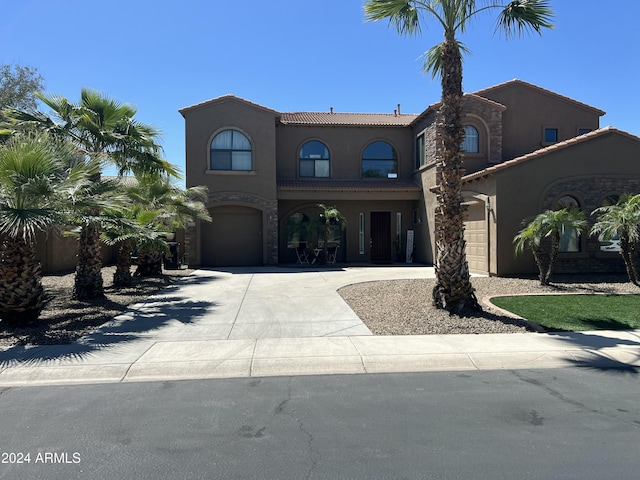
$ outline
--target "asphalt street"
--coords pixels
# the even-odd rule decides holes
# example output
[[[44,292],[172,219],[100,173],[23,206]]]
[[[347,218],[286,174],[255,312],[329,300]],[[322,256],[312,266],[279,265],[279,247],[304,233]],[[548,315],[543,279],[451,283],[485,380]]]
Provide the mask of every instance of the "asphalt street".
[[[64,386],[3,388],[0,392],[0,479],[36,479],[414,479],[637,479],[640,468],[640,383],[635,369],[568,369],[457,371],[421,373],[244,378]]]

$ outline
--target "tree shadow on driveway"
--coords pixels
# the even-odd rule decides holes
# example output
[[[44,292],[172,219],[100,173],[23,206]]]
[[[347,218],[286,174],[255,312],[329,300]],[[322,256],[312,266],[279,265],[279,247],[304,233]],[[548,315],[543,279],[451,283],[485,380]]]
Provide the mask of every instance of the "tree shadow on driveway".
[[[615,374],[640,374],[640,346],[640,331],[630,331],[605,331],[575,332],[550,332],[546,334],[551,338],[560,340],[567,343],[568,349],[577,357],[570,361],[577,366],[606,371]]]

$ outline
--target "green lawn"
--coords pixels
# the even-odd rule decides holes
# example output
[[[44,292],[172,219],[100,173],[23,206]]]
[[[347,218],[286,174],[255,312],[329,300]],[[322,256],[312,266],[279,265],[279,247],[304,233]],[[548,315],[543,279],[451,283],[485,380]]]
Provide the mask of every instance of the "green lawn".
[[[492,299],[492,303],[499,307],[514,313],[526,319],[543,326],[548,330],[580,331],[587,330],[615,330],[640,329],[640,295],[533,295],[524,296],[499,297]]]

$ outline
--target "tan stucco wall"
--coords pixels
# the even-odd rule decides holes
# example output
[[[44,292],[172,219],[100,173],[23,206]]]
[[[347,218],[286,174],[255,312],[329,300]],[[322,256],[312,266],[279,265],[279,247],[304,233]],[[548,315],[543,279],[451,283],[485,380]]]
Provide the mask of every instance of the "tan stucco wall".
[[[537,150],[544,146],[543,139],[543,127],[558,128],[559,142],[577,136],[579,127],[595,130],[599,127],[599,115],[593,109],[585,108],[574,102],[530,88],[519,83],[515,83],[491,90],[481,95],[507,107],[503,113],[502,150],[503,159],[508,160]]]
[[[225,100],[218,103],[206,104],[200,107],[184,112],[186,137],[186,155],[188,160],[186,166],[186,181],[187,187],[202,185],[208,186],[211,192],[246,192],[267,198],[275,199],[276,194],[275,135],[275,115],[238,101]],[[253,172],[211,171],[209,165],[210,144],[215,134],[226,129],[237,129],[246,135],[252,143],[253,157]]]
[[[277,174],[278,178],[298,178],[299,150],[306,142],[312,140],[319,140],[326,145],[330,153],[330,178],[351,179],[361,178],[361,159],[366,146],[375,141],[386,141],[395,148],[398,155],[398,178],[409,178],[413,170],[414,160],[413,148],[414,138],[409,127],[388,127],[384,128],[362,127],[325,127],[278,125],[277,130],[277,153],[278,157]]]
[[[46,235],[43,233],[39,233],[36,238],[36,256],[41,262],[43,273],[50,273],[69,272],[75,269],[77,261],[78,242],[76,238],[63,236],[60,232],[52,230]]]
[[[555,200],[564,194],[574,195],[581,203],[582,209],[588,214],[599,205],[600,200],[613,193],[619,194],[635,189],[635,193],[640,193],[640,143],[621,134],[612,133],[556,151],[497,172],[495,178],[497,198],[494,203],[497,226],[496,274],[507,275],[527,272],[535,273],[536,269],[529,253],[514,259],[512,240],[519,230],[523,219],[534,216],[546,209],[553,208]],[[583,252],[563,255],[565,259],[584,262],[587,257],[595,255],[595,240],[587,241],[584,236]],[[553,190],[554,185],[563,185],[560,189]]]
[[[209,193],[207,204],[208,208],[237,205],[256,209],[262,212],[263,220],[262,232],[265,243],[263,263],[272,264],[277,262],[277,240],[276,159],[276,114],[243,101],[227,98],[184,110],[186,139],[186,187],[201,185],[208,187]],[[210,170],[210,144],[215,135],[224,129],[236,129],[245,134],[251,141],[252,149],[253,170],[248,172]],[[187,245],[190,265],[198,267],[201,263],[201,256],[207,245],[201,234],[201,223],[196,223],[195,229],[189,229],[185,241]]]

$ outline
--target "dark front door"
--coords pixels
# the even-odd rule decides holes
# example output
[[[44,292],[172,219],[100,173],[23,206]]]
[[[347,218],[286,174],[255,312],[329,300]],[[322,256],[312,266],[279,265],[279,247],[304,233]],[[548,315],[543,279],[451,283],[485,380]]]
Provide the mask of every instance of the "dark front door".
[[[391,261],[391,212],[371,212],[371,261]]]

